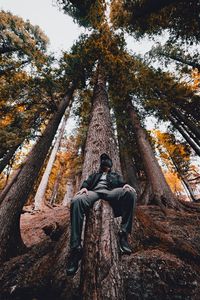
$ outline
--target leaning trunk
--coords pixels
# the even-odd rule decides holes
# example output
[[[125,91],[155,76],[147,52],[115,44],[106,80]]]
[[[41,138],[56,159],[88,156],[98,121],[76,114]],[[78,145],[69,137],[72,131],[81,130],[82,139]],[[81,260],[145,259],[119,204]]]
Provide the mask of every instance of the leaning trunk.
[[[3,157],[0,162],[0,174],[4,169],[9,163],[18,147],[21,145],[19,144],[18,144],[14,147],[13,147],[10,149],[8,151]]]
[[[139,150],[143,161],[145,172],[152,189],[152,193],[150,201],[152,200],[161,206],[161,208],[168,207],[175,208],[179,208],[179,203],[175,198],[170,188],[167,183],[163,173],[161,169],[155,156],[145,131],[142,127],[138,116],[130,101],[127,106],[132,122],[133,126],[135,130]]]
[[[82,264],[82,273],[81,277],[82,281],[81,286],[82,284],[83,299],[103,300],[104,299],[124,299],[123,288],[119,260],[114,222],[113,213],[112,209],[108,203],[102,201],[95,204],[86,221],[84,245],[84,254]],[[102,153],[105,152],[109,154],[113,161],[114,169],[119,171],[120,167],[119,157],[113,132],[108,104],[108,99],[106,89],[104,76],[99,72],[96,84],[94,90],[92,115],[88,131],[83,169],[82,179],[85,179],[89,173],[99,170],[99,158]]]
[[[6,260],[20,252],[24,250],[25,248],[24,244],[21,237],[20,230],[20,215],[23,207],[31,191],[35,181],[42,166],[45,158],[51,145],[53,139],[61,119],[70,100],[71,92],[67,97],[63,99],[59,105],[57,110],[52,117],[49,122],[45,130],[43,135],[38,142],[34,147],[31,152],[26,162],[22,168],[16,180],[11,187],[2,202],[0,208],[0,238],[1,242],[0,253],[0,261]]]
[[[67,118],[67,116],[65,116],[62,121],[60,130],[59,131],[52,151],[48,162],[44,173],[42,177],[41,181],[37,190],[34,200],[34,209],[36,210],[40,210],[45,207],[45,203],[44,199],[47,186],[50,174],[55,160],[58,149],[60,145],[61,140],[65,129]]]
[[[197,137],[200,139],[200,129],[198,125],[194,123],[194,121],[190,120],[188,116],[183,114],[181,111],[176,108],[174,108],[173,111],[174,115],[178,116],[179,119],[186,124],[189,128],[196,136]]]
[[[169,119],[173,125],[181,134],[187,142],[196,153],[196,154],[200,156],[200,147],[198,147],[198,146],[191,138],[186,132],[181,125],[174,117],[170,116],[169,115]]]
[[[187,115],[184,116],[178,109],[173,109],[172,114],[172,115],[183,128],[190,137],[192,139],[193,139],[196,144],[200,147],[200,131],[197,125],[196,125],[191,121]]]

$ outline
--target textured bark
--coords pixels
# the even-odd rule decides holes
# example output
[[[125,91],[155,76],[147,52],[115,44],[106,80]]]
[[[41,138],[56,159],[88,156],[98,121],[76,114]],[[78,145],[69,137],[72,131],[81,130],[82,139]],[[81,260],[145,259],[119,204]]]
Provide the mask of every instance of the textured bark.
[[[66,205],[70,204],[71,199],[73,198],[74,190],[74,184],[73,179],[69,179],[67,182],[66,188],[66,192],[63,200],[63,206],[68,206]]]
[[[67,115],[63,117],[63,118],[60,129],[54,145],[48,162],[45,170],[38,188],[35,196],[34,201],[35,210],[39,210],[43,208],[45,205],[45,199],[44,199],[47,186],[49,178],[56,156],[57,152],[59,148],[60,144],[65,128],[67,120],[68,115]]]
[[[129,256],[122,256],[122,274],[125,286],[124,289],[127,300],[136,299],[140,300],[149,299],[160,299],[165,300],[174,299],[186,299],[199,300],[200,287],[200,270],[199,266],[200,260],[200,233],[199,229],[200,223],[199,213],[195,213],[177,212],[173,210],[169,210],[168,217],[164,216],[158,206],[139,206],[136,211],[136,217],[134,220],[134,231],[131,238],[131,242],[133,245],[134,253]],[[69,209],[62,206],[46,212],[40,212],[34,215],[29,214],[30,218],[27,220],[30,225],[28,235],[27,230],[24,226],[24,214],[22,217],[22,232],[24,239],[27,244],[31,243],[29,250],[26,254],[11,259],[0,266],[0,299],[3,300],[78,300],[82,299],[79,286],[79,282],[80,278],[79,273],[73,277],[66,276],[65,267],[68,253],[69,227]],[[56,230],[61,230],[61,237],[56,241],[51,241],[49,237],[42,235],[34,242],[33,233],[38,237],[38,233],[41,232],[40,226],[50,227],[54,230],[54,218],[58,225]],[[48,236],[52,237],[52,231],[50,228]]]
[[[173,125],[181,134],[187,142],[196,153],[196,154],[200,156],[200,147],[198,147],[198,146],[190,137],[186,132],[181,125],[174,117],[170,116],[168,116],[170,121],[171,121]]]
[[[20,168],[16,170],[14,174],[13,174],[11,179],[4,188],[1,192],[0,195],[0,205],[13,184],[15,183],[20,172],[22,168],[21,166]]]
[[[46,299],[51,300],[60,299],[58,300],[80,299],[79,282],[79,277],[73,278],[67,276],[65,271],[69,247],[69,223],[70,219],[69,214],[69,210],[67,207],[65,210],[61,207],[41,213],[41,218],[37,213],[37,223],[31,222],[30,230],[34,226],[33,230],[38,232],[38,222],[44,225],[44,217],[46,220],[47,225],[43,228],[50,237],[44,237],[36,243],[26,239],[26,243],[29,242],[34,244],[29,245],[29,251],[22,255],[12,258],[8,261],[0,265],[0,296],[1,300],[30,300],[35,299],[42,300]],[[52,234],[52,230],[46,228],[56,228],[53,220],[55,216],[58,221],[56,230],[57,234],[54,229]],[[73,298],[78,295],[78,298]]]
[[[25,246],[22,240],[20,230],[20,215],[23,207],[29,195],[46,156],[50,147],[55,134],[61,119],[70,100],[71,91],[69,95],[61,101],[56,112],[54,114],[50,120],[45,130],[43,135],[34,147],[31,152],[25,164],[18,175],[16,180],[14,184],[13,184],[3,200],[0,207],[0,238],[1,242],[0,253],[0,261],[6,260],[18,253],[25,251]]]
[[[138,146],[143,162],[146,175],[151,186],[152,190],[151,200],[155,201],[159,205],[164,209],[164,207],[178,208],[181,206],[176,199],[167,183],[163,173],[154,154],[151,146],[145,131],[142,127],[138,116],[130,101],[127,107],[129,112],[136,135],[137,139]]]
[[[59,184],[61,179],[62,173],[61,168],[60,170],[59,168],[58,173],[56,177],[56,179],[54,183],[52,194],[49,203],[50,201],[51,206],[52,205],[56,202],[57,194],[58,194]]]
[[[117,247],[116,234],[114,230],[114,222],[112,208],[104,201],[98,202],[94,205],[94,209],[90,212],[86,222],[84,245],[84,255],[82,263],[81,277],[82,281],[81,283],[83,296],[83,300],[90,299],[96,300],[115,299],[124,299],[123,284],[121,274],[118,252]],[[108,104],[108,99],[105,84],[105,78],[99,70],[97,81],[94,89],[93,102],[93,106],[89,128],[87,137],[83,170],[82,179],[85,179],[88,175],[90,173],[99,169],[99,158],[102,153],[105,152],[109,154],[113,161],[113,169],[116,171],[120,171],[120,167],[119,156],[113,132]]]
[[[127,141],[126,137],[127,133],[127,130],[124,125],[122,121],[118,120],[116,122],[117,127],[117,131],[119,148],[120,160],[122,171],[123,176],[126,182],[135,188],[136,191],[138,196],[140,191],[139,184],[137,178],[137,173],[136,168],[127,148],[130,147],[128,142]],[[115,111],[115,113],[117,117],[117,113]],[[115,118],[118,119],[118,118],[119,117]]]

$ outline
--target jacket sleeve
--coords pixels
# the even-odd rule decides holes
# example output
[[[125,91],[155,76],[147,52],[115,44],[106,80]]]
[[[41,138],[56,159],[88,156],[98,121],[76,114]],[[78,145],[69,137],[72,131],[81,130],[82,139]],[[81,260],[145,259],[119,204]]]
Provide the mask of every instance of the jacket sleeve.
[[[123,187],[126,183],[127,184],[126,180],[125,182],[122,176],[118,174],[118,181],[119,187]]]
[[[82,185],[81,185],[80,189],[85,188],[87,188],[89,190],[91,186],[93,180],[94,174],[90,174],[92,175],[89,175],[87,179],[83,181]]]

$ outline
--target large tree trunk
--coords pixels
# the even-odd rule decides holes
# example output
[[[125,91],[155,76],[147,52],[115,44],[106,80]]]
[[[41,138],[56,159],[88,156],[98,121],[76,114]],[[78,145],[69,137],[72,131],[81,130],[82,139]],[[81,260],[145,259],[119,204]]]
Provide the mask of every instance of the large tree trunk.
[[[67,120],[68,115],[66,116],[64,116],[62,121],[61,126],[53,148],[48,162],[45,170],[38,188],[34,199],[34,209],[36,210],[40,210],[45,207],[45,194],[49,178],[51,172],[56,156],[57,152],[59,148],[60,144],[65,128]]]
[[[86,221],[84,244],[84,254],[82,264],[81,276],[82,282],[83,299],[86,300],[91,299],[95,300],[116,299],[124,299],[123,288],[117,245],[116,234],[114,230],[114,221],[112,209],[107,202],[102,201],[95,204]],[[105,81],[104,77],[99,69],[97,81],[94,90],[92,115],[88,131],[83,168],[82,179],[85,179],[92,171],[98,171],[99,165],[99,158],[102,153],[105,152],[109,154],[113,161],[114,170],[119,172],[120,168],[119,155],[114,137],[108,103]]]
[[[24,250],[25,246],[22,240],[20,232],[20,215],[23,207],[29,195],[46,156],[50,147],[55,134],[61,119],[69,103],[71,97],[72,89],[66,98],[64,98],[60,103],[57,110],[52,117],[49,122],[45,130],[43,135],[34,147],[30,153],[28,158],[25,164],[22,168],[15,181],[4,198],[1,204],[0,209],[0,238],[1,242],[0,253],[0,261],[4,261],[17,254]]]
[[[143,161],[145,172],[152,189],[152,193],[150,203],[152,200],[163,208],[166,207],[176,208],[181,207],[172,192],[167,182],[155,156],[145,131],[142,127],[138,115],[130,101],[127,106],[132,122],[136,134],[138,146]]]

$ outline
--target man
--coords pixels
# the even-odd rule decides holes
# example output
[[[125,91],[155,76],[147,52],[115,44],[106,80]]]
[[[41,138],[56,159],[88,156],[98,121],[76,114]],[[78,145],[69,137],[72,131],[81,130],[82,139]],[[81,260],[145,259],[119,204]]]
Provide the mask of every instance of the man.
[[[91,174],[83,183],[80,190],[72,200],[70,212],[71,222],[70,254],[67,264],[67,275],[74,275],[78,269],[78,265],[82,255],[81,237],[83,224],[84,215],[85,215],[97,200],[102,199],[108,201],[113,208],[115,217],[122,216],[122,220],[119,235],[119,243],[121,252],[127,254],[131,254],[132,251],[128,243],[127,236],[131,233],[133,213],[135,208],[136,200],[136,192],[131,186],[125,183],[120,175],[111,171],[112,165],[112,159],[104,152],[100,157],[100,168],[99,172]]]

